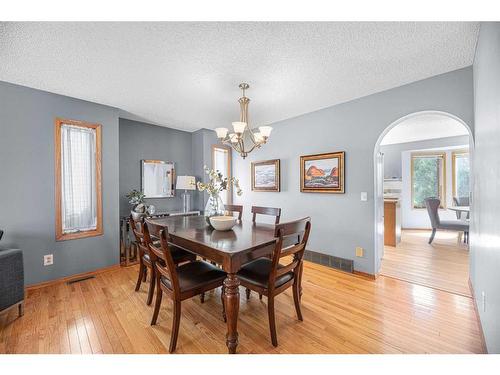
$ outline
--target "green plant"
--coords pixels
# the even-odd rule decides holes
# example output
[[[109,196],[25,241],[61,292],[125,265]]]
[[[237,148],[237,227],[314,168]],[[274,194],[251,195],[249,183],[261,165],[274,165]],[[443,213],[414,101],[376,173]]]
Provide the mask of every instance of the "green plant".
[[[142,192],[135,189],[132,189],[127,195],[126,193],[126,198],[130,201],[128,201],[131,205],[135,206],[139,204],[144,204],[145,194]]]

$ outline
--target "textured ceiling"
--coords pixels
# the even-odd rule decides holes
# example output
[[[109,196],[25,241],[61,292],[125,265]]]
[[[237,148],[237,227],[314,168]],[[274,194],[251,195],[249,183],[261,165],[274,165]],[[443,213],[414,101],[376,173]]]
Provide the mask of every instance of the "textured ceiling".
[[[398,124],[389,131],[382,140],[381,144],[385,145],[418,141],[430,139],[442,138],[455,136],[468,135],[468,131],[463,124],[456,120],[444,115],[434,114],[421,114],[423,115],[414,116],[407,119]]]
[[[259,23],[0,23],[0,80],[10,82],[117,107],[124,111],[124,117],[142,119],[153,123],[189,130],[227,126],[238,119],[238,84],[243,81],[250,83],[250,122],[254,125],[267,124],[449,71],[471,65],[479,27],[478,23],[374,23],[370,22],[294,23],[263,22]]]

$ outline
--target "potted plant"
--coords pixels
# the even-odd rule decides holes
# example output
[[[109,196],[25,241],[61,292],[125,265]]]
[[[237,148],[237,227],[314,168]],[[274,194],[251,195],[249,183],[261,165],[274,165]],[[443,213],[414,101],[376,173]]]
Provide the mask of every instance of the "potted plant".
[[[236,190],[236,194],[241,197],[242,191],[239,185],[239,180],[233,177],[229,178],[225,177],[217,170],[210,169],[206,166],[204,166],[204,171],[209,177],[209,182],[205,183],[201,182],[196,183],[199,191],[205,191],[210,195],[205,208],[204,214],[208,223],[210,224],[210,217],[215,216],[222,216],[225,212],[224,205],[220,196],[220,192],[227,190],[229,186],[234,186]]]
[[[143,192],[133,189],[125,196],[128,200],[129,204],[133,205],[131,212],[133,219],[136,221],[140,220],[144,216],[146,215],[145,195]]]

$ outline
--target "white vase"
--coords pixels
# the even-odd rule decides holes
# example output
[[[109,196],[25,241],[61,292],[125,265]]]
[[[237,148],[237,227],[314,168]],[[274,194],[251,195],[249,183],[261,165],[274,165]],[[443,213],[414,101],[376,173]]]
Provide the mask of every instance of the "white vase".
[[[224,215],[225,211],[223,202],[219,195],[209,195],[209,198],[205,207],[204,215],[206,218],[207,223],[210,224],[210,222],[209,218],[213,216],[220,216]]]

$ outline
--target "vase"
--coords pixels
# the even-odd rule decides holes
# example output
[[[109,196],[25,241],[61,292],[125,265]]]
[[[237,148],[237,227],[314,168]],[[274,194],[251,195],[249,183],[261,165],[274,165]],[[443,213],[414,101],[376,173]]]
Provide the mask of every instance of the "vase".
[[[225,212],[225,208],[223,203],[222,200],[219,195],[209,195],[209,198],[205,207],[204,215],[208,224],[210,224],[210,217],[215,216],[223,216]]]

